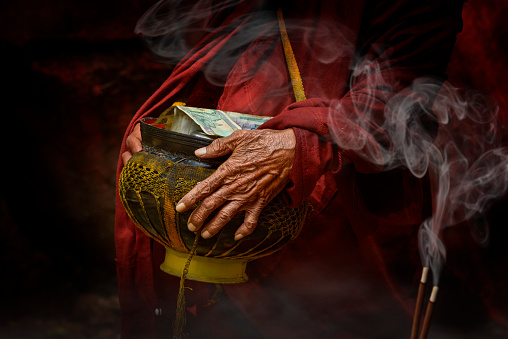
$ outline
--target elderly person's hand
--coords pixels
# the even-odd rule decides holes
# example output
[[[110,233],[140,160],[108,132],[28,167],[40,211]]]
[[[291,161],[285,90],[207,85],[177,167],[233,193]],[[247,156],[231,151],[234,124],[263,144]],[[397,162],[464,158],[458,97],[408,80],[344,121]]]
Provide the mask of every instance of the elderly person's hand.
[[[127,151],[123,152],[121,157],[122,159],[123,164],[125,165],[132,156],[133,154],[142,150],[142,141],[140,129],[140,125],[138,122],[134,128],[131,134],[127,137],[126,141]]]
[[[188,222],[188,229],[194,232],[200,230],[203,238],[211,238],[240,211],[245,211],[245,220],[235,233],[235,239],[238,240],[252,233],[257,224],[259,216],[262,210],[277,194],[281,192],[289,181],[289,176],[293,163],[295,152],[296,138],[292,129],[280,130],[267,130],[240,130],[227,137],[216,139],[207,147],[196,150],[196,155],[203,158],[212,158],[232,153],[228,159],[209,177],[198,184],[181,199],[175,208],[179,212],[184,212],[201,200],[201,204],[192,212]],[[204,225],[206,219],[214,210],[218,210],[214,217]]]

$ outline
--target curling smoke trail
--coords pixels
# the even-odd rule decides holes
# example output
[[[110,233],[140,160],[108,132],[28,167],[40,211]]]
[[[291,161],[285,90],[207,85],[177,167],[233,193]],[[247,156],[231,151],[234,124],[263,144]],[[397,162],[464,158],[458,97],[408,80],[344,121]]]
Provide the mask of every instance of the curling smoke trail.
[[[428,173],[431,183],[433,206],[433,216],[422,223],[419,234],[419,245],[423,266],[431,267],[435,286],[438,282],[440,270],[446,257],[446,250],[440,239],[440,233],[443,229],[469,220],[474,217],[482,214],[495,199],[501,197],[508,188],[508,147],[503,146],[501,136],[498,130],[498,108],[485,96],[475,92],[462,91],[445,82],[441,86],[439,82],[431,79],[417,79],[411,86],[392,98],[387,104],[387,110],[396,107],[396,115],[386,113],[382,128],[389,136],[392,144],[382,149],[383,159],[378,156],[368,159],[383,165],[385,170],[401,167],[408,168],[416,177],[422,177]],[[476,240],[483,245],[488,243],[488,226],[485,221],[475,223],[471,230]],[[356,140],[354,144],[338,144],[344,148],[359,145],[363,148],[367,140]],[[356,122],[364,128],[369,128],[363,121]],[[385,80],[375,79],[376,84],[382,84]],[[438,132],[431,126],[437,123]],[[432,109],[428,104],[434,99]]]
[[[224,86],[227,78],[229,85],[234,85],[228,77],[233,66],[250,44],[262,37],[266,41],[278,39],[280,34],[277,22],[276,11],[284,1],[247,0],[225,0],[221,1],[199,0],[195,1],[181,0],[161,0],[150,8],[138,21],[134,33],[141,35],[151,51],[163,62],[176,64],[207,43],[208,38],[212,39],[227,31],[232,31],[239,27],[239,31],[218,51],[216,55],[202,70],[208,81],[217,86]],[[304,19],[294,19],[286,22],[287,30],[300,37],[313,50],[320,63],[327,65],[347,55],[353,55],[355,46],[346,38],[351,29],[333,21],[320,22],[320,29],[316,30],[316,20]],[[290,85],[283,82],[286,77],[286,70],[266,63],[262,66],[270,68],[271,75],[281,88]],[[246,72],[242,81],[246,81],[257,74]],[[235,15],[234,11],[241,7],[242,14]]]
[[[446,256],[445,248],[439,239],[440,232],[445,228],[467,221],[474,217],[482,214],[493,200],[502,196],[508,186],[508,148],[502,145],[500,133],[497,129],[498,109],[481,94],[470,92],[462,92],[445,82],[435,101],[433,109],[439,120],[439,132],[435,141],[427,153],[429,158],[428,168],[433,194],[433,214],[431,219],[424,222],[420,230],[420,251],[423,263],[432,266],[434,285],[437,285],[441,268]],[[472,234],[481,245],[488,244],[488,225],[484,222],[472,226]]]
[[[332,101],[329,118],[330,134],[340,148],[354,152],[373,165],[386,171],[396,168],[406,168],[419,178],[428,174],[431,181],[433,200],[433,216],[422,224],[420,232],[420,248],[423,264],[432,266],[435,285],[447,253],[439,237],[442,229],[471,219],[484,212],[490,202],[503,194],[508,187],[508,148],[502,146],[497,124],[497,108],[483,95],[458,89],[438,79],[419,78],[405,89],[392,96],[391,90],[394,80],[382,76],[389,65],[373,62],[355,63],[351,70],[352,79],[368,79],[361,93],[350,92],[346,95],[353,101],[353,105],[344,106],[340,100]],[[238,5],[250,6],[254,9],[248,21],[244,22],[241,32],[202,70],[209,81],[217,85],[222,85],[233,65],[247,46],[261,35],[268,38],[278,36],[274,8],[259,1],[228,0],[215,2],[207,0],[190,1],[180,0],[162,0],[152,7],[138,22],[136,33],[143,35],[153,52],[175,63],[186,56],[201,38],[206,40],[207,34],[216,33],[219,28],[211,19],[218,13],[231,13]],[[314,39],[313,22],[294,21],[286,22],[288,29],[299,32],[320,63],[326,65],[343,56],[355,54],[356,43],[345,39],[347,28],[341,27],[335,22],[329,22],[318,34],[325,34],[328,39]],[[471,230],[481,245],[488,242],[488,225],[479,223]],[[386,109],[382,120],[377,116],[378,112],[368,111],[380,101],[386,102]],[[382,131],[388,136],[389,144],[380,143],[373,147],[372,140]],[[343,133],[339,126],[352,126],[361,133]],[[235,27],[246,18],[240,17],[230,23],[230,27]],[[323,46],[311,45],[316,40],[328,42]],[[373,126],[371,121],[381,121],[381,125]],[[273,67],[273,78],[280,71]]]

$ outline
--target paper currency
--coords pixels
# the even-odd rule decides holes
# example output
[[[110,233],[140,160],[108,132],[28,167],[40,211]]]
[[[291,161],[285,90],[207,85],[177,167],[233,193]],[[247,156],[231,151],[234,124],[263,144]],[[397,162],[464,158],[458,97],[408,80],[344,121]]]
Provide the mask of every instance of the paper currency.
[[[202,129],[188,114],[184,113],[181,109],[183,107],[176,107],[174,111],[174,117],[171,125],[170,130],[173,131],[185,134],[190,134],[196,131],[201,131]]]
[[[183,112],[197,124],[198,124],[205,133],[211,135],[227,136],[237,130],[242,128],[237,124],[227,115],[222,111],[218,110],[189,107],[178,107],[178,109]],[[178,117],[178,111],[175,115],[175,123]],[[185,123],[185,118],[181,120]]]
[[[218,137],[224,137],[229,135],[235,131],[240,129],[249,130],[257,129],[260,125],[270,119],[270,117],[260,116],[210,109],[182,106],[174,106],[164,112],[158,120],[166,122],[165,129],[186,134],[192,134],[197,131],[201,131],[211,136]]]
[[[256,129],[265,122],[272,118],[270,117],[262,116],[245,114],[233,112],[224,112],[238,125],[245,130],[252,130]]]

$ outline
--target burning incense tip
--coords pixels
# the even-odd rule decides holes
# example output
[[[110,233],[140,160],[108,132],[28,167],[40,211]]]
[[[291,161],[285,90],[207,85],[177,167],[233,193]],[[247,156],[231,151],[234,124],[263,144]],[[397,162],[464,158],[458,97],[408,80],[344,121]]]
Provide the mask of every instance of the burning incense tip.
[[[433,303],[436,301],[437,295],[439,289],[438,286],[434,286],[432,290],[431,295],[429,301]]]
[[[429,267],[423,267],[423,269],[421,279],[421,283],[425,284],[427,281],[428,274],[429,270]]]

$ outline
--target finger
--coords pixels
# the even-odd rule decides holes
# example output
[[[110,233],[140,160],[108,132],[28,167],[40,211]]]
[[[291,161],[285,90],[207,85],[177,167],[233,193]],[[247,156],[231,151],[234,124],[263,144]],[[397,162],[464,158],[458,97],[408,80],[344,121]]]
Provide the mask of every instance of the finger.
[[[188,220],[188,229],[193,232],[199,230],[206,220],[211,213],[218,208],[223,205],[226,201],[221,194],[216,194],[209,196],[202,201],[199,205],[191,214]]]
[[[141,139],[137,139],[136,137],[130,136],[129,136],[126,141],[127,148],[132,152],[130,153],[136,153],[142,150],[142,144]]]
[[[126,142],[126,144],[131,153],[135,153],[141,151],[142,149],[142,141],[140,129],[140,125],[138,123],[134,128],[131,134],[127,137]]]
[[[198,202],[214,192],[220,187],[231,182],[231,178],[237,178],[238,169],[237,166],[226,161],[210,176],[198,184],[181,199],[176,206],[176,211],[180,213],[185,211]]]
[[[123,153],[122,154],[121,156],[123,165],[125,165],[132,156],[132,153],[128,151],[127,151]]]
[[[233,132],[230,136],[222,138],[215,139],[211,144],[205,147],[196,150],[194,155],[204,158],[211,158],[225,155],[231,153],[235,149],[237,145],[239,140],[243,137],[246,131],[238,130]]]
[[[235,234],[235,240],[237,241],[251,234],[257,226],[260,214],[264,206],[258,204],[255,208],[246,210],[244,221],[242,225],[238,229]]]
[[[242,203],[235,201],[227,204],[209,221],[203,229],[201,236],[205,239],[211,238],[219,232],[239,211],[241,207]]]
[[[257,182],[255,178],[251,178],[247,179],[243,178],[238,178],[235,180],[224,179],[223,186],[219,187],[210,195],[202,200],[202,201],[191,214],[188,220],[188,228],[193,232],[201,228],[201,227],[212,212],[221,206],[227,201],[236,201],[241,202],[244,204]]]
[[[212,175],[201,182],[188,192],[177,204],[175,208],[177,212],[181,213],[191,208],[192,206],[212,193],[221,185],[222,185],[222,181],[220,175],[218,175],[216,170]]]

